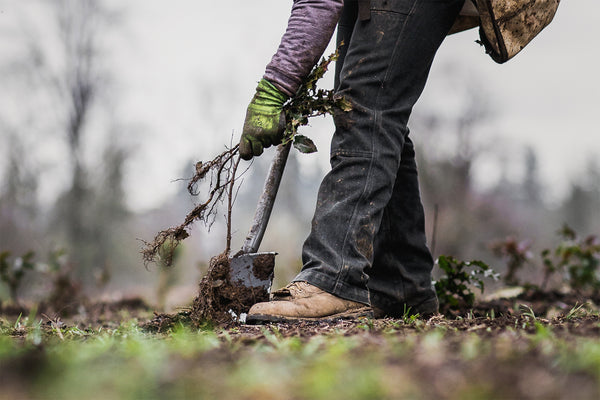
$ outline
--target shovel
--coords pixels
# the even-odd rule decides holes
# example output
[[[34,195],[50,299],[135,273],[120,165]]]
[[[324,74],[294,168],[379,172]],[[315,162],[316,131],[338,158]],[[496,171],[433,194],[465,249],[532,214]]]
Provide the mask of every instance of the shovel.
[[[270,166],[263,190],[258,202],[251,228],[240,251],[230,258],[230,278],[232,283],[251,289],[256,301],[268,301],[274,274],[275,258],[276,252],[257,252],[265,232],[281,180],[286,162],[291,148],[291,142],[279,145],[276,149],[276,153]]]

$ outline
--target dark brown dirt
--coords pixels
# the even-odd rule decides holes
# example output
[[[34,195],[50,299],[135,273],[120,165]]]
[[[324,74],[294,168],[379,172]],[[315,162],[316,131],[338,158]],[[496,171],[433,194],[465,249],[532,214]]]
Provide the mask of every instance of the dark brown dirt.
[[[600,336],[600,320],[596,304],[596,296],[586,297],[576,293],[542,292],[533,290],[525,292],[518,297],[477,303],[474,308],[462,310],[444,315],[440,314],[428,319],[394,319],[390,318],[369,320],[362,318],[356,320],[306,321],[291,323],[279,323],[260,326],[253,326],[236,323],[229,317],[220,322],[212,319],[224,329],[235,328],[230,334],[238,337],[243,341],[262,340],[265,336],[265,332],[273,331],[284,337],[293,336],[301,338],[309,338],[316,335],[341,334],[348,336],[367,332],[376,334],[386,332],[391,329],[396,332],[419,332],[441,327],[450,333],[473,332],[486,337],[493,337],[503,332],[517,330],[527,334],[533,334],[541,327],[550,327],[556,336],[575,336],[596,337]],[[186,311],[175,315],[155,314],[155,318],[143,326],[150,331],[165,332],[178,323],[193,323],[197,326],[202,320]]]
[[[390,318],[367,321],[366,319],[329,321],[307,321],[271,324],[263,326],[245,325],[238,325],[235,330],[229,330],[228,335],[243,341],[261,341],[272,332],[282,337],[295,337],[307,339],[319,335],[337,335],[341,334],[345,336],[362,335],[366,333],[376,336],[382,334],[407,334],[413,332],[425,332],[435,329],[442,329],[447,337],[458,336],[465,332],[478,334],[483,337],[494,337],[504,332],[517,330],[524,333],[535,333],[539,326],[551,327],[553,333],[557,336],[599,337],[600,331],[600,317],[596,315],[588,315],[567,319],[563,316],[551,320],[540,318],[532,318],[526,315],[508,315],[495,318],[447,319],[440,314],[427,320],[420,320],[408,322]]]
[[[567,313],[572,309],[577,306],[589,303],[596,305],[600,305],[600,292],[588,293],[581,293],[573,291],[564,293],[556,290],[542,291],[536,288],[532,288],[513,298],[503,298],[487,301],[477,301],[472,308],[464,306],[457,310],[451,310],[447,308],[441,307],[440,312],[448,317],[452,318],[469,316],[480,317],[490,316],[492,313],[496,316],[503,315],[512,315],[521,313],[524,309],[528,311],[532,311],[535,315],[541,317],[554,316],[563,313]]]
[[[255,277],[262,280],[266,280],[270,278],[273,274],[274,258],[274,254],[263,254],[256,256],[253,260],[253,273]]]
[[[381,383],[390,391],[390,396],[368,398],[495,399],[598,399],[598,379],[593,366],[572,367],[568,360],[570,350],[579,344],[597,340],[600,333],[600,317],[583,309],[580,316],[561,316],[550,319],[534,317],[527,312],[521,314],[453,319],[438,315],[427,320],[401,319],[366,319],[272,324],[264,326],[238,325],[229,329],[214,329],[215,334],[225,345],[207,351],[175,353],[165,359],[168,373],[158,378],[170,384],[191,376],[195,385],[214,385],[224,391],[214,394],[226,398],[310,398],[310,391],[303,394],[293,386],[294,379],[281,374],[285,386],[277,386],[276,381],[247,379],[254,391],[233,396],[222,375],[240,377],[231,372],[252,368],[259,363],[278,363],[291,371],[299,371],[289,364],[289,358],[308,369],[313,366],[312,356],[322,368],[315,373],[329,373],[327,361],[332,362],[332,369],[339,372],[344,364],[355,360],[333,360],[341,349],[341,356],[366,361],[365,371],[372,374],[374,365],[381,365]],[[49,355],[40,346],[13,358],[0,369],[0,380],[5,398],[30,398],[28,387],[48,361]],[[166,331],[176,323],[189,324],[191,315],[187,312],[173,316],[156,314],[153,320],[158,331]],[[319,347],[319,336],[337,338],[341,336],[352,337],[350,343],[357,343],[349,357],[343,347],[335,349],[335,341],[321,341],[325,346],[317,349],[296,345],[311,343]],[[134,300],[107,304],[98,308],[114,310],[116,316],[120,306],[131,310],[144,305]],[[567,340],[558,342],[551,340],[538,345],[536,339],[544,336],[543,327],[549,327],[549,335]],[[317,382],[337,388],[335,371],[331,380],[303,380],[298,382]],[[394,390],[413,384],[415,391]],[[321,348],[329,351],[327,358],[320,358]],[[356,376],[361,377],[363,365],[353,363],[360,371]],[[252,375],[250,371],[242,376],[266,376]],[[294,338],[286,343],[281,338]],[[270,348],[274,351],[256,350]],[[236,388],[241,384],[235,379]],[[242,390],[246,389],[242,380]]]
[[[218,324],[228,324],[233,322],[243,313],[247,313],[250,307],[257,302],[268,301],[268,293],[264,290],[253,289],[231,281],[229,256],[224,253],[211,259],[207,273],[200,282],[198,296],[194,299],[190,316],[192,321],[197,325],[208,320]],[[254,262],[255,271],[264,275],[265,269],[265,262],[270,261],[259,257]]]

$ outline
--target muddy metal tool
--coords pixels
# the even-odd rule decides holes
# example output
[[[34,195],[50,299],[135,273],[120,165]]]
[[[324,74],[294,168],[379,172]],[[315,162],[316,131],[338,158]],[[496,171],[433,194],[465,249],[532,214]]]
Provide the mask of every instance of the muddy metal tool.
[[[263,191],[259,199],[251,228],[240,251],[230,259],[230,274],[231,282],[251,289],[255,295],[256,301],[267,301],[271,289],[274,273],[275,258],[276,252],[257,252],[266,229],[290,150],[292,142],[280,145],[276,149],[276,153],[272,162],[265,182]]]

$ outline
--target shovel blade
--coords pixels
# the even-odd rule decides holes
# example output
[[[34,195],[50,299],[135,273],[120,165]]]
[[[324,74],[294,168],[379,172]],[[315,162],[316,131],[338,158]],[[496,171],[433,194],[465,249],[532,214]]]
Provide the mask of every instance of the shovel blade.
[[[254,292],[264,290],[268,298],[272,285],[274,274],[275,258],[276,252],[261,252],[259,253],[244,253],[233,256],[230,260],[230,273],[231,283],[246,287],[252,288]]]

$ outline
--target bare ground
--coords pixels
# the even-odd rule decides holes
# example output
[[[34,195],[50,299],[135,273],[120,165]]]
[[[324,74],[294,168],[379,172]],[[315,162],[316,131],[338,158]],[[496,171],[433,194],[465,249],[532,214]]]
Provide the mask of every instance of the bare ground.
[[[150,307],[138,299],[87,305],[82,312],[68,317],[46,316],[44,329],[73,325],[92,330],[116,326],[135,317],[154,340],[172,340],[171,333],[183,327],[201,335],[207,331],[214,332],[219,343],[214,349],[189,354],[185,357],[173,355],[164,360],[161,387],[178,387],[189,380],[193,388],[204,388],[219,398],[275,399],[336,398],[353,398],[520,399],[596,399],[600,393],[600,319],[593,299],[555,292],[544,294],[530,290],[517,297],[477,303],[474,308],[441,314],[426,320],[408,317],[403,319],[368,319],[289,323],[254,326],[232,323],[212,327],[195,325],[191,317],[192,309],[173,315],[153,313]],[[43,347],[12,360],[10,365],[0,365],[0,381],[13,383],[26,393],[33,367],[42,368],[48,364],[48,355]],[[353,391],[346,395],[344,385],[351,389],[362,381],[377,383],[364,395]],[[288,371],[280,381],[269,379],[282,371]],[[243,397],[239,391],[240,380],[246,379]],[[327,385],[339,388],[332,398]],[[3,309],[3,316],[14,319],[8,311]],[[254,373],[267,378],[249,378]],[[19,341],[19,334],[16,330],[12,335]]]

